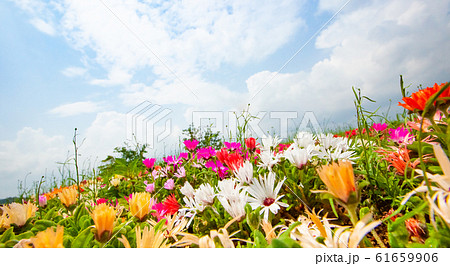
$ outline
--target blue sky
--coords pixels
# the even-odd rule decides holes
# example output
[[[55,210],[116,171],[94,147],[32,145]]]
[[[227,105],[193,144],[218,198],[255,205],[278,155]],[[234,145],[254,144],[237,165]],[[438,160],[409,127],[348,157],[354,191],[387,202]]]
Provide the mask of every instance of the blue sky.
[[[400,100],[399,75],[414,89],[420,84],[425,86],[448,81],[450,72],[448,43],[450,38],[450,1],[350,1],[346,0],[310,1],[166,1],[108,0],[9,0],[0,2],[0,109],[3,115],[0,119],[0,198],[17,195],[17,182],[27,177],[28,186],[42,175],[58,175],[56,162],[64,161],[71,156],[73,130],[77,126],[83,144],[80,149],[81,159],[94,166],[124,142],[130,132],[126,113],[144,101],[148,101],[172,112],[154,124],[154,135],[169,132],[163,141],[155,141],[149,156],[177,150],[180,133],[191,121],[194,113],[208,114],[222,112],[226,124],[229,111],[240,111],[250,102],[251,114],[266,113],[260,125],[262,131],[280,133],[280,120],[270,118],[270,112],[295,112],[298,116],[287,121],[291,127],[298,126],[305,111],[311,111],[322,125],[345,125],[354,122],[352,86],[360,87],[365,94],[378,102],[368,108],[388,107],[391,98],[394,112],[402,110],[395,105]],[[296,56],[285,65],[297,51]]]

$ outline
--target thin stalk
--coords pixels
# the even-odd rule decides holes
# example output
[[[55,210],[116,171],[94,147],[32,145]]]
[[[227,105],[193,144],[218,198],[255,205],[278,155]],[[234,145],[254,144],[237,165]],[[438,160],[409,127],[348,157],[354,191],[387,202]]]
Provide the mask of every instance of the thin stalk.
[[[78,196],[78,200],[80,200],[81,195],[81,191],[79,177],[78,159],[78,150],[76,137],[77,135],[77,128],[75,128],[74,133],[73,141],[75,154],[74,161],[75,161],[75,165],[77,180]]]

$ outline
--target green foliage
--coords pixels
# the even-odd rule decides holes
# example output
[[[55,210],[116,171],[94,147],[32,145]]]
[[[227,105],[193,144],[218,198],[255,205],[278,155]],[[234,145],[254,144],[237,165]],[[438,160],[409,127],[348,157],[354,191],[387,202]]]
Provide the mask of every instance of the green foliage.
[[[202,128],[197,128],[192,124],[186,129],[182,130],[184,138],[183,136],[183,141],[190,140],[195,140],[200,141],[196,148],[205,148],[210,146],[217,150],[222,146],[222,141],[219,135],[221,133],[219,132],[213,132],[211,128],[213,126],[212,125]]]

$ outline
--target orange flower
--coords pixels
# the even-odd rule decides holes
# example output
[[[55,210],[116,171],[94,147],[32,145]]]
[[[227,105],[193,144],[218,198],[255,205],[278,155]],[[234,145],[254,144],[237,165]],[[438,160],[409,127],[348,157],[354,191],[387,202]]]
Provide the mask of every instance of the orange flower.
[[[21,226],[22,226],[26,223],[29,218],[34,217],[37,210],[38,209],[36,205],[30,202],[29,202],[25,204],[13,203],[9,204],[6,206],[2,207],[3,213],[4,213],[1,219],[2,221],[2,227],[7,227],[7,223],[11,224],[15,224],[20,227]]]
[[[339,161],[339,163],[334,162],[331,164],[323,166],[317,170],[320,178],[326,185],[330,194],[341,201],[345,204],[354,203],[357,198],[350,198],[351,194],[357,192],[355,180],[352,166],[350,161]]]
[[[96,206],[94,210],[91,214],[91,216],[94,221],[96,230],[97,230],[96,235],[96,239],[100,242],[106,242],[111,236],[113,229],[116,215],[115,214],[115,209],[105,203],[103,203]]]
[[[399,175],[404,175],[405,172],[408,167],[414,169],[420,163],[420,159],[417,159],[413,162],[412,163],[409,154],[410,151],[405,147],[407,146],[403,146],[401,147],[396,148],[395,147],[396,151],[389,151],[382,149],[376,151],[376,152],[385,156],[383,159],[390,163],[389,167],[394,167]],[[424,159],[426,158],[425,156]]]
[[[406,103],[400,103],[399,101],[399,106],[402,106],[407,109],[411,111],[420,110],[418,111],[423,111],[425,107],[427,101],[444,86],[447,84],[443,83],[439,86],[436,82],[433,87],[428,87],[424,89],[418,91],[414,93],[409,97],[403,97],[402,100]],[[450,89],[447,89],[437,98],[443,100],[444,97],[449,97],[450,95]]]
[[[144,192],[140,192],[138,193],[133,193],[131,199],[129,200],[130,212],[131,212],[133,216],[137,217],[138,219],[142,221],[150,211],[153,204],[155,203],[153,198],[152,198],[150,193]]]
[[[56,231],[56,233],[52,228],[48,228],[44,231],[39,232],[36,236],[36,237],[31,238],[31,240],[35,248],[64,248],[63,243],[64,227],[58,225]]]
[[[62,189],[62,191],[58,193],[58,195],[62,203],[67,207],[68,207],[76,203],[77,199],[78,193],[77,189],[73,186],[71,187],[69,187]]]
[[[166,239],[163,232],[161,231],[155,231],[154,227],[150,226],[150,230],[147,226],[141,232],[141,228],[137,225],[135,231],[136,229],[136,248],[167,248],[170,246],[166,244]],[[131,246],[129,242],[123,234],[122,237],[118,239],[121,243],[122,242],[125,248],[131,248]]]

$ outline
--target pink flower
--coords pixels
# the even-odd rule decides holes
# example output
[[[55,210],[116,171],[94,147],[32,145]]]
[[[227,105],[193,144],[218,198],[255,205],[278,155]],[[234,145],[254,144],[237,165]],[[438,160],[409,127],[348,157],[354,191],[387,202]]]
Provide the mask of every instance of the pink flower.
[[[199,142],[198,141],[194,139],[195,140],[187,140],[183,142],[187,149],[191,151],[195,150],[195,149],[197,146]]]
[[[152,159],[146,158],[148,159],[143,160],[143,164],[148,168],[152,168],[153,167],[155,162],[156,162],[156,159],[154,158],[150,158]]]
[[[145,190],[150,193],[154,192],[155,188],[155,184],[154,183],[148,184],[147,181],[144,181],[145,186],[146,184],[146,188]]]
[[[380,124],[382,123],[376,124],[378,123],[374,123],[372,126],[372,128],[378,132],[383,131],[387,128],[388,125],[386,123]]]
[[[172,190],[173,189],[175,185],[174,184],[174,180],[170,178],[170,179],[167,180],[164,185],[164,188],[168,190]]]
[[[174,175],[175,177],[182,178],[186,176],[185,168],[184,167],[180,167]]]
[[[396,129],[389,129],[389,133],[390,137],[391,140],[400,144],[404,143],[409,144],[411,144],[414,140],[414,136],[411,136],[408,130],[401,126]]]
[[[152,175],[154,179],[157,179],[160,175],[159,171],[155,170],[153,170],[151,175]]]
[[[39,206],[41,207],[45,207],[47,204],[47,197],[44,195],[40,195],[39,198]]]

